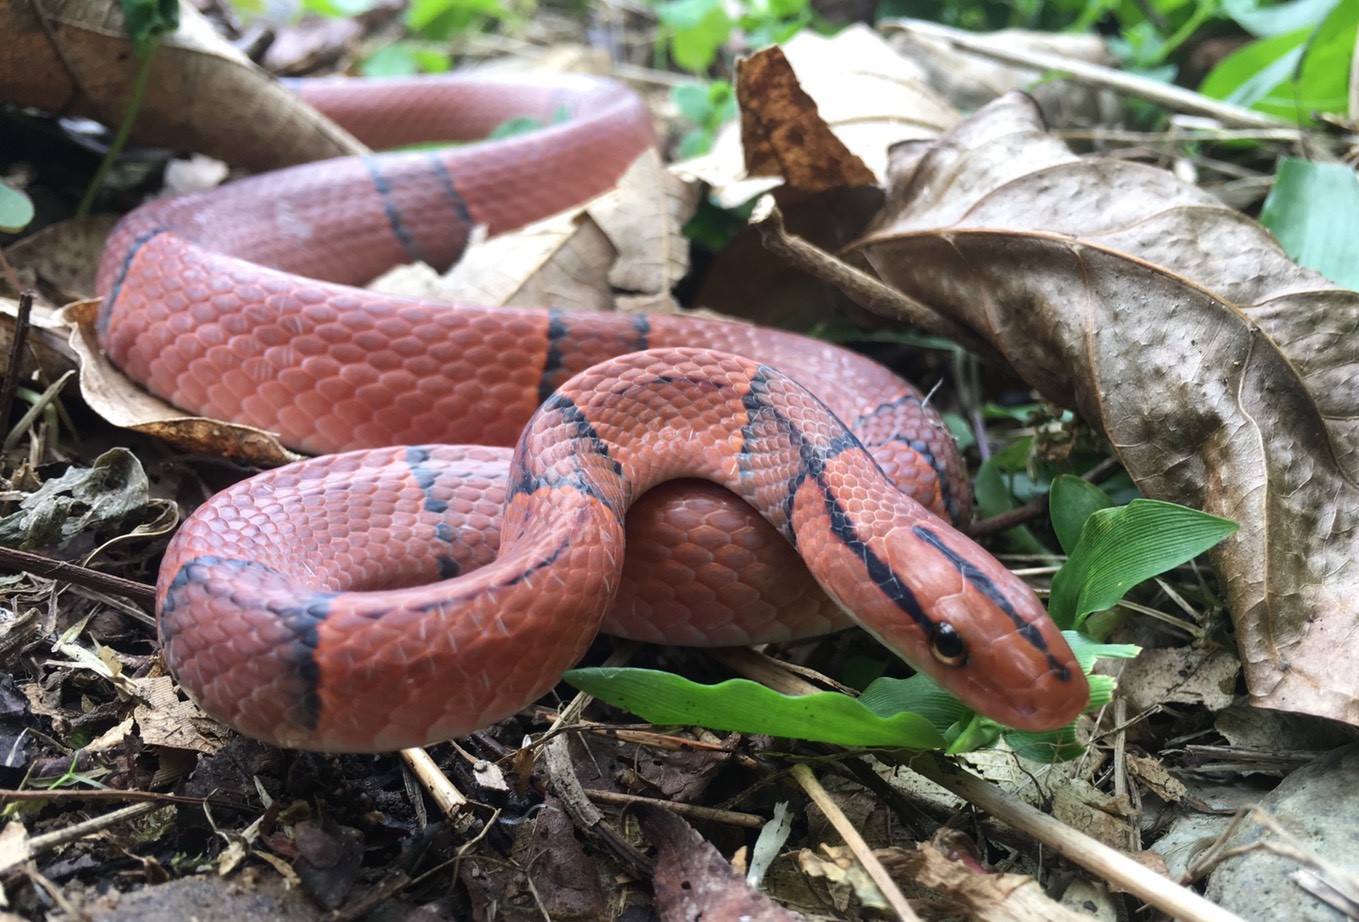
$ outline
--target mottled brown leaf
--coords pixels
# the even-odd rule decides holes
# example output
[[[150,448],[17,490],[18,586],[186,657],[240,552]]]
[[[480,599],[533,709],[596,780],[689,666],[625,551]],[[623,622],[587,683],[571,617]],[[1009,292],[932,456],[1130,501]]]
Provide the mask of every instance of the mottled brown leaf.
[[[696,922],[700,920],[748,920],[752,922],[795,922],[803,917],[784,908],[749,886],[742,875],[720,853],[681,818],[661,808],[646,806],[637,810],[645,834],[657,849],[656,872],[653,880],[656,912],[662,922]]]
[[[1238,533],[1211,553],[1224,578],[1253,702],[1359,723],[1359,671],[1342,667],[1359,638],[1359,296],[1293,264],[1262,227],[1163,170],[1127,161],[1079,158],[1046,133],[1030,99],[1013,93],[986,107],[936,141],[898,150],[886,212],[861,247],[886,281],[970,326],[1000,349],[1024,378],[1051,400],[1072,407],[1105,434],[1145,495],[1192,505],[1241,523]]]
[[[789,186],[806,191],[816,191],[877,182],[872,173],[844,144],[821,118],[815,102],[801,87],[782,51],[775,45],[738,62],[736,76],[736,90],[741,108],[741,130],[747,170],[751,176],[782,176]]]

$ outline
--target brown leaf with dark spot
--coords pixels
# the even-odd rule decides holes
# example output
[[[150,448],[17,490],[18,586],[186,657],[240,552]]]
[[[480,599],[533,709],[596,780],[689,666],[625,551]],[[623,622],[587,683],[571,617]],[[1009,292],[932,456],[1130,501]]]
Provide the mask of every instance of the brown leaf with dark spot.
[[[653,880],[656,913],[663,922],[696,922],[700,920],[747,920],[751,922],[797,922],[805,917],[786,909],[749,886],[742,875],[720,853],[681,818],[663,808],[644,806],[636,809],[644,832],[657,849],[656,871]]]
[[[736,92],[740,102],[742,138],[748,174],[752,176],[782,176],[788,186],[809,192],[876,183],[874,175],[835,135],[820,117],[816,104],[802,88],[782,51],[774,45],[738,62],[736,74]]]
[[[321,905],[328,909],[334,909],[341,905],[352,889],[363,859],[363,837],[357,829],[341,825],[324,816],[320,821],[306,820],[297,825],[294,840],[298,855],[293,867],[307,892]]]
[[[887,210],[860,246],[888,283],[966,324],[1001,350],[1019,373],[1048,399],[1072,407],[1105,434],[1145,495],[1204,509],[1241,523],[1237,533],[1210,553],[1226,584],[1250,695],[1256,705],[1310,713],[1359,724],[1359,670],[1337,668],[1337,658],[1359,643],[1359,296],[1290,261],[1263,227],[1164,170],[1128,161],[1077,157],[1047,133],[1031,100],[1016,92],[989,105],[932,143],[912,145],[896,152]]]

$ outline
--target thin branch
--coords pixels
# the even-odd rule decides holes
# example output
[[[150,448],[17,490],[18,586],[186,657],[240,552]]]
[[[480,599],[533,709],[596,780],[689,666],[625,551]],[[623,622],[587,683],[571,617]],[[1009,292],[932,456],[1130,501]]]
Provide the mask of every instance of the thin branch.
[[[150,608],[155,605],[155,588],[150,585],[116,576],[76,564],[10,548],[0,547],[0,568],[18,572],[24,572],[123,597]]]

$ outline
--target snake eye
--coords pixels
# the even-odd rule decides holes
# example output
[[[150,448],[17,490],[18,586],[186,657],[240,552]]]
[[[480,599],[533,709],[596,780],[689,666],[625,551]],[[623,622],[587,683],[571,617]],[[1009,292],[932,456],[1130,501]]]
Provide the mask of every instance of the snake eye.
[[[967,653],[965,645],[961,637],[951,624],[942,622],[935,626],[931,640],[931,650],[935,659],[946,666],[961,667],[967,662]]]

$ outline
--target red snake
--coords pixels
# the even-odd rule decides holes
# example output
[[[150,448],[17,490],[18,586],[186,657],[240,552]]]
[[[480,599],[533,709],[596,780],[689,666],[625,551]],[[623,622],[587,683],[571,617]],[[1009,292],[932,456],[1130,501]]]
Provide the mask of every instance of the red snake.
[[[217,495],[188,518],[167,550],[156,591],[168,666],[204,710],[246,734],[292,748],[379,752],[460,736],[513,714],[549,690],[600,630],[660,642],[725,645],[808,637],[856,622],[979,711],[1016,728],[1049,729],[1075,718],[1089,697],[1082,670],[1031,590],[940,516],[966,517],[971,504],[958,456],[940,421],[913,388],[864,358],[797,335],[694,318],[482,308],[406,300],[347,287],[412,258],[443,265],[457,257],[475,223],[502,232],[608,189],[634,157],[653,143],[648,112],[634,95],[608,80],[554,77],[551,81],[472,78],[309,85],[303,96],[369,143],[481,134],[511,113],[552,122],[526,135],[468,146],[344,159],[263,174],[210,191],[153,202],[127,215],[109,239],[98,273],[100,339],[113,361],[157,395],[198,414],[270,428],[306,452],[344,451],[266,472]]]

